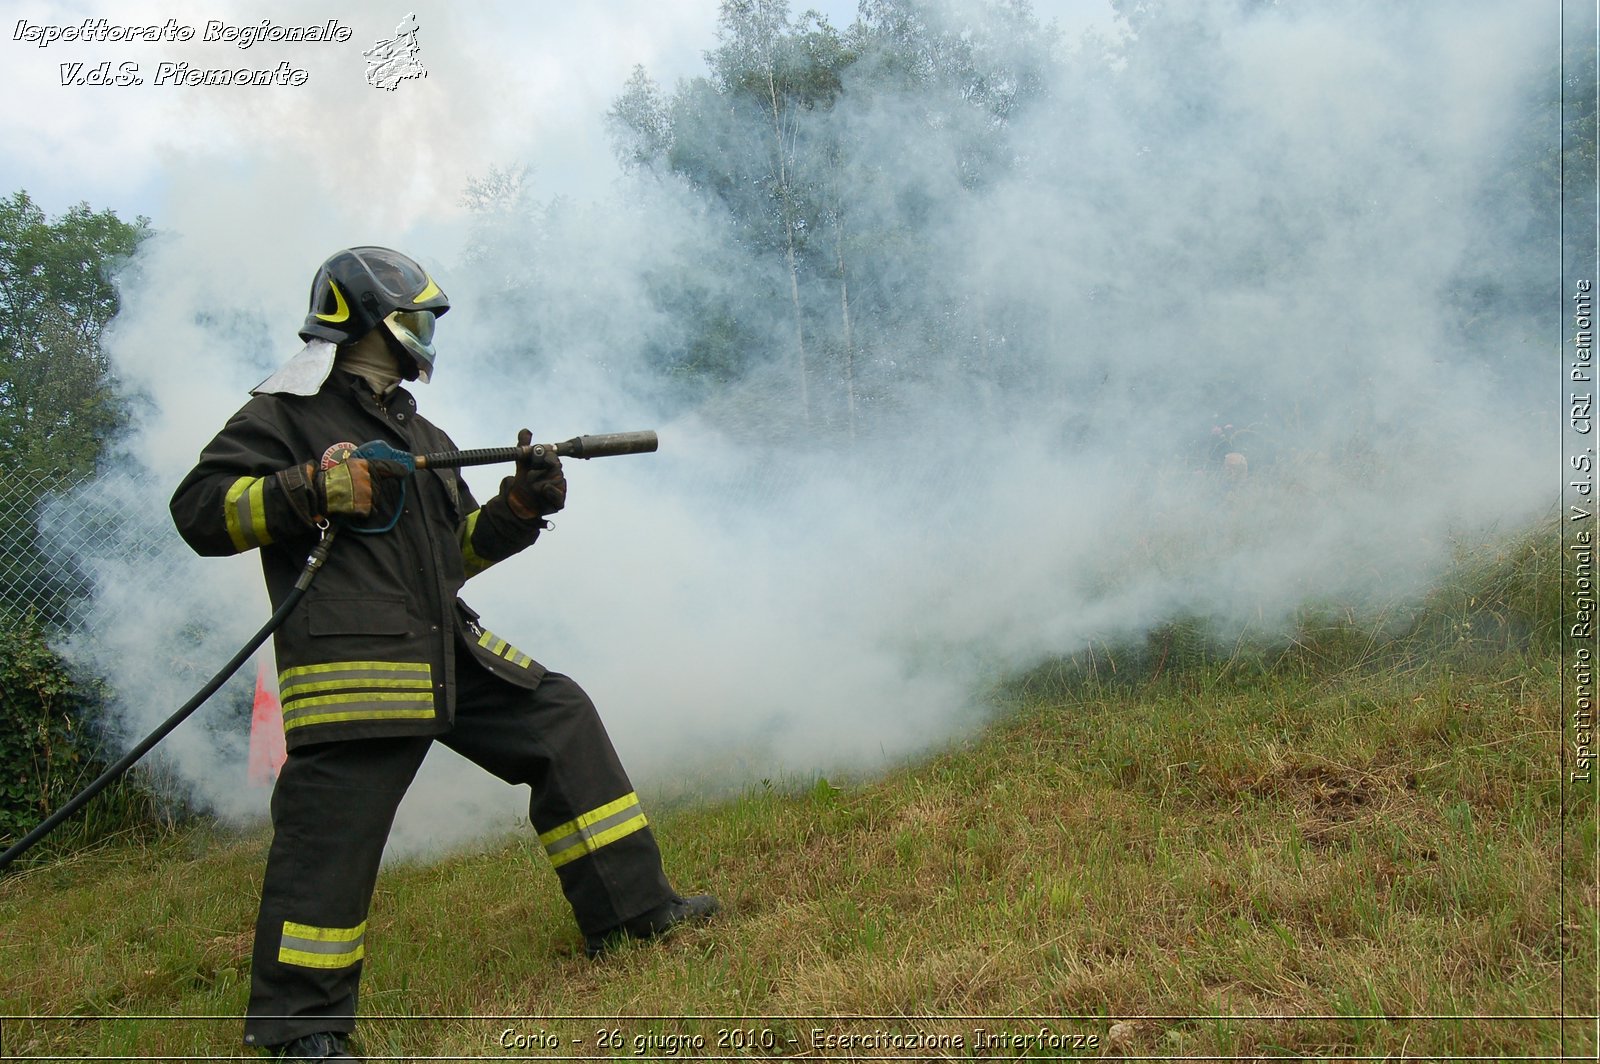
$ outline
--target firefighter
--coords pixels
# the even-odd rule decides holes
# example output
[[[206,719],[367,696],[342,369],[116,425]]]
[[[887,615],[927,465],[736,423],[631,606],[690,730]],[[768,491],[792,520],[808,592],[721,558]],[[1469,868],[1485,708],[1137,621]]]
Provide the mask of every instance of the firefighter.
[[[358,246],[329,257],[315,276],[299,354],[264,382],[208,445],[171,500],[171,514],[184,539],[202,556],[257,550],[274,607],[288,594],[322,528],[341,523],[330,557],[303,601],[274,635],[288,756],[270,801],[273,829],[256,928],[245,1042],[295,1059],[349,1059],[371,894],[396,807],[435,739],[510,783],[531,787],[530,814],[593,957],[624,938],[651,938],[717,911],[713,896],[679,896],[666,879],[655,839],[594,706],[576,682],[543,666],[484,627],[457,595],[464,581],[531,545],[566,500],[567,483],[556,457],[526,458],[482,506],[453,469],[421,470],[351,456],[356,443],[379,439],[410,453],[456,449],[446,435],[420,415],[402,381],[428,381],[435,367],[434,326],[450,302],[421,265],[390,249]]]

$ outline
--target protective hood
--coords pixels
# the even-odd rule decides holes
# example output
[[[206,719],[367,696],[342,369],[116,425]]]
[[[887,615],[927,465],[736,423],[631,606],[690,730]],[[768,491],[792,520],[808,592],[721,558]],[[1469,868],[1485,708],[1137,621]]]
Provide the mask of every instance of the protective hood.
[[[274,394],[313,395],[318,392],[332,370],[338,349],[337,344],[321,339],[311,339],[303,348],[272,375],[251,389],[251,395]]]

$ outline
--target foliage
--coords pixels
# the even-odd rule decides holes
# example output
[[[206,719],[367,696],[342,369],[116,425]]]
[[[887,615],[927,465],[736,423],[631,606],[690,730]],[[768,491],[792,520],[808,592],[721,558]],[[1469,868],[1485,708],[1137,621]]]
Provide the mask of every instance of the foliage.
[[[0,762],[7,770],[0,778],[0,839],[20,837],[67,801],[103,770],[98,741],[88,723],[101,717],[108,695],[102,683],[73,675],[34,625],[8,617],[0,626]],[[143,822],[150,815],[149,803],[132,787],[124,785],[101,794],[87,823],[61,829],[61,838],[77,842]]]
[[[51,811],[64,798],[62,782],[83,759],[82,744],[75,714],[65,709],[73,700],[73,685],[59,661],[35,631],[0,628],[0,758],[9,770],[0,784],[0,834],[20,834]]]
[[[104,442],[122,420],[101,338],[119,303],[109,270],[131,255],[146,234],[146,219],[123,223],[111,210],[95,212],[82,204],[51,221],[23,190],[0,202],[0,468],[48,470],[68,475],[91,470]]]
[[[721,7],[718,47],[707,54],[707,72],[664,93],[643,68],[636,69],[609,114],[618,159],[626,169],[682,182],[727,219],[745,260],[744,284],[708,299],[690,275],[668,276],[657,287],[657,301],[691,335],[669,371],[731,381],[781,361],[797,419],[855,432],[873,406],[921,378],[954,371],[990,374],[1010,321],[999,311],[1000,297],[968,278],[967,264],[938,247],[939,224],[1017,168],[1025,150],[1012,142],[1013,121],[1043,100],[1055,40],[1024,3],[992,5],[971,24],[946,5],[915,0],[872,0],[843,32],[812,10],[792,19],[785,0],[727,0]]]

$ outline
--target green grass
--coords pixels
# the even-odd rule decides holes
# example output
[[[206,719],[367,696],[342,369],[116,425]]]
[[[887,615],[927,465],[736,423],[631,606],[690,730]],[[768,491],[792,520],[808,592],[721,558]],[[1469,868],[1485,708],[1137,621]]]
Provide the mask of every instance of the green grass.
[[[440,862],[386,868],[373,905],[359,1044],[371,1055],[543,1056],[808,1055],[832,1059],[1074,1055],[1074,1049],[1028,1042],[976,1052],[973,1029],[1024,1038],[1040,1029],[1099,1040],[1076,1055],[1363,1058],[1512,1057],[1595,1054],[1594,1020],[1538,1018],[1595,1013],[1596,840],[1592,805],[1562,812],[1560,662],[1553,624],[1556,545],[1537,537],[1465,559],[1463,570],[1402,624],[1319,612],[1289,642],[1211,641],[1198,626],[1173,625],[1145,642],[1048,664],[996,691],[995,723],[968,743],[869,781],[801,780],[710,804],[674,803],[653,815],[672,876],[684,889],[717,891],[728,910],[716,923],[591,963],[531,835]],[[266,837],[194,826],[146,844],[108,844],[0,881],[0,1012],[87,1018],[7,1022],[3,1048],[12,1055],[234,1054],[247,995],[250,934]],[[814,1039],[888,1033],[960,1036],[964,1049],[920,1053]]]

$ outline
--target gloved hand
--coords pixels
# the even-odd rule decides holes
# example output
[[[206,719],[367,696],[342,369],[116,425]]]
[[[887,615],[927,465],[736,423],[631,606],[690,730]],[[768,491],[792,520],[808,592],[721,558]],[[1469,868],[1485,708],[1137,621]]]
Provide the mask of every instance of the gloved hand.
[[[374,465],[393,464],[374,462],[359,458],[349,458],[315,474],[313,483],[319,505],[318,510],[323,516],[367,516],[373,509],[374,486],[372,481]]]
[[[373,510],[375,491],[374,478],[407,476],[410,471],[401,463],[379,459],[348,458],[333,454],[331,448],[328,468],[319,468],[319,463],[308,462],[281,472],[278,477],[296,511],[310,523],[329,517],[368,516]]]
[[[503,480],[500,494],[515,515],[524,520],[538,519],[560,511],[565,505],[567,486],[559,458],[546,453],[540,456],[529,455],[518,460],[516,474]],[[517,446],[528,446],[532,440],[531,430],[525,428],[518,432]]]

